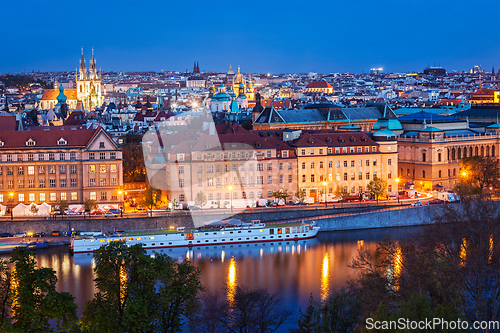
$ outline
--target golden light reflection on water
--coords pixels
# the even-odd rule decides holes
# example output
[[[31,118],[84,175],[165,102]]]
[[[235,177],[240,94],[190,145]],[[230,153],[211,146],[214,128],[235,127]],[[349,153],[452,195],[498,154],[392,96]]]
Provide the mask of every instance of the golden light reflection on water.
[[[493,235],[490,235],[489,244],[489,260],[491,263],[492,259],[493,253],[494,248]]]
[[[329,256],[328,252],[326,252],[323,257],[322,265],[321,284],[321,300],[324,301],[328,298],[329,290],[329,281],[330,277],[329,262]]]
[[[400,277],[402,269],[402,252],[400,247],[397,247],[396,252],[394,256],[394,268],[393,272],[394,282],[394,287],[397,291],[398,288],[398,286],[397,282],[399,277]]]
[[[460,249],[460,257],[462,261],[461,263],[463,267],[464,264],[465,266],[465,262],[467,251],[467,240],[464,238],[463,237]]]
[[[230,307],[233,304],[236,291],[237,282],[236,269],[236,262],[234,257],[230,259],[228,270],[227,285],[227,296]]]
[[[11,273],[11,279],[10,288],[12,295],[12,299],[11,297],[12,303],[11,307],[12,311],[12,316],[16,315],[15,314],[15,311],[17,307],[18,303],[17,299],[18,293],[17,291],[18,287],[18,283],[15,266]]]
[[[364,246],[364,241],[362,240],[358,240],[357,245],[358,243],[358,248],[360,248]]]
[[[221,254],[221,262],[224,262],[225,258],[225,251],[222,251]]]

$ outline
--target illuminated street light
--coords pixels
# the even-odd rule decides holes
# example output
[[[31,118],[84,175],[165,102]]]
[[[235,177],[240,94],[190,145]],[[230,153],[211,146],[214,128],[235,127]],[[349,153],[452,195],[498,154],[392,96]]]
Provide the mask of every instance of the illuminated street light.
[[[14,194],[15,193],[11,192],[9,194],[10,199],[9,197],[10,204],[11,216],[11,220],[13,220],[13,198]]]
[[[327,206],[327,196],[326,189],[327,191],[326,185],[327,187],[327,182],[325,181],[323,181],[322,184],[324,187],[325,204],[325,209]]]
[[[121,202],[122,200],[122,204],[120,208],[120,214],[122,218],[123,216],[123,211],[124,205],[123,201],[124,202],[122,194],[123,193],[122,190],[119,190],[118,193],[121,197],[122,198]]]
[[[462,176],[464,176],[464,177],[468,174],[465,172],[466,171],[462,172]]]

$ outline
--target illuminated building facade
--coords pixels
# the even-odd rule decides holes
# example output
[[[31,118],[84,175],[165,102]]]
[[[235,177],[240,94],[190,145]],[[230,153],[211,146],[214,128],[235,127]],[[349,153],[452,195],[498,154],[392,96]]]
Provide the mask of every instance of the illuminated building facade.
[[[93,50],[92,51],[92,57],[89,70],[88,72],[87,70],[83,56],[83,48],[82,50],[82,56],[80,62],[79,70],[76,76],[76,81],[77,99],[82,102],[84,109],[88,111],[93,109],[102,105],[103,101],[101,82],[101,79],[97,71],[96,62],[95,62]]]
[[[85,200],[90,199],[101,205],[108,204],[120,205],[123,199],[118,193],[123,184],[122,163],[122,153],[120,149],[107,133],[101,127],[95,128],[89,128],[76,126],[32,128],[28,131],[0,131],[0,204],[15,206],[19,203],[29,204],[33,203],[40,204],[44,202],[53,205],[62,200],[66,200],[69,205],[81,205]]]

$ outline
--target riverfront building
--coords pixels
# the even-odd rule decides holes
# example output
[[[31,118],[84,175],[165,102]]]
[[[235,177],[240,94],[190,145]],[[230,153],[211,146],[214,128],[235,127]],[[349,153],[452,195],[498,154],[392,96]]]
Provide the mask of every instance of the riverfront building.
[[[49,127],[32,127],[28,130],[22,131],[0,131],[0,203],[10,208],[20,203],[29,204],[33,203],[38,204],[45,202],[54,206],[58,201],[66,200],[69,205],[82,205],[84,201],[90,199],[101,205],[121,205],[123,199],[119,191],[123,184],[122,165],[122,151],[102,127],[88,128],[80,126],[51,126]]]

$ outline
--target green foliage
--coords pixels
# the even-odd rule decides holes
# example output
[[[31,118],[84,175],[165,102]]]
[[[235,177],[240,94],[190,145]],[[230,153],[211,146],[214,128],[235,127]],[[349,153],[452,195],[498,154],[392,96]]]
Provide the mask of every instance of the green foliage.
[[[385,197],[387,194],[387,181],[377,177],[375,177],[369,182],[368,187],[368,192],[371,193],[372,197],[374,198],[378,201],[380,197]]]
[[[84,211],[90,214],[90,213],[98,208],[98,206],[94,200],[88,199],[86,200],[85,200],[83,205]]]
[[[144,160],[143,151],[140,142],[131,142],[122,146],[123,162],[123,174],[124,182],[145,182],[146,178],[146,174]]]
[[[139,204],[144,207],[151,211],[154,209],[159,207],[161,200],[161,190],[155,188],[151,186],[149,186],[139,195],[138,200]]]
[[[0,76],[0,81],[3,81],[5,86],[7,87],[11,86],[15,86],[23,90],[28,90],[30,86],[30,83],[37,83],[41,85],[42,87],[47,88],[51,88],[51,85],[48,85],[45,81],[39,80],[40,79],[35,80],[29,76],[17,74],[16,75],[9,74]]]
[[[16,266],[11,275],[11,280],[15,287],[11,291],[10,298],[11,304],[12,320],[11,327],[14,331],[25,332],[52,332],[68,330],[74,325],[77,320],[77,305],[73,302],[75,298],[66,292],[58,293],[55,288],[57,280],[55,271],[49,268],[37,268],[37,264],[35,258],[35,253],[31,252],[25,248],[18,247],[13,250],[10,262]],[[51,329],[50,320],[55,321],[55,327]]]
[[[199,193],[197,193],[195,200],[195,204],[199,207],[200,207],[204,206],[207,202],[207,199],[205,195],[201,190]]]
[[[489,188],[497,190],[500,185],[500,167],[498,162],[499,161],[488,156],[485,157],[481,156],[473,156],[461,160],[459,164],[460,168],[460,183],[457,185],[456,190],[461,197],[483,197],[488,196],[490,192]]]
[[[337,185],[336,189],[334,193],[336,198],[338,198],[338,200],[344,200],[345,196],[348,194],[345,188],[338,185]]]
[[[9,271],[8,264],[6,260],[0,259],[0,331],[7,330],[7,327],[11,325],[9,319],[11,302],[10,299],[10,287],[11,275]]]
[[[183,324],[182,320],[183,316],[189,316],[198,303],[197,294],[202,288],[199,278],[201,273],[185,259],[181,264],[164,254],[157,254],[153,257],[147,255],[141,244],[127,247],[124,242],[113,242],[100,248],[94,255],[96,266],[94,270],[96,276],[95,283],[99,292],[94,295],[94,299],[86,303],[82,319],[82,326],[85,330],[100,332],[172,332],[181,331]]]
[[[282,199],[286,202],[288,198],[290,195],[286,189],[278,189],[280,190],[272,191],[272,192],[271,196],[277,200],[275,201]]]
[[[59,200],[57,203],[58,206],[59,204],[59,210],[61,214],[67,210],[69,206],[68,201],[66,200]]]
[[[303,190],[299,188],[296,193],[295,196],[297,200],[301,203],[304,202],[305,196],[306,196]]]

